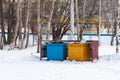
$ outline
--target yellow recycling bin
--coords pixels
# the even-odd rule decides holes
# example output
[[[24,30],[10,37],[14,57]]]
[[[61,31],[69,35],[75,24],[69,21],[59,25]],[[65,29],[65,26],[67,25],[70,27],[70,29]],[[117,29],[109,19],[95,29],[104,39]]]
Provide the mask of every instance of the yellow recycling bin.
[[[89,61],[90,59],[90,45],[88,44],[68,44],[68,60],[72,60],[81,61]]]

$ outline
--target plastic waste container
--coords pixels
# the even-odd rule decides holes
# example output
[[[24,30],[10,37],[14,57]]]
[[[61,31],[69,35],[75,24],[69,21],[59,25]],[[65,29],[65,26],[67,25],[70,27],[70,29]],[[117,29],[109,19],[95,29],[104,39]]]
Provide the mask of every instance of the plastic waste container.
[[[67,45],[64,43],[51,43],[46,45],[47,47],[47,60],[57,60],[62,61],[66,59],[67,55]]]
[[[90,52],[91,56],[91,60],[93,61],[97,59],[98,59],[98,40],[87,40],[86,42],[90,44],[90,48],[91,52],[90,50],[91,54]]]
[[[90,45],[88,44],[68,44],[68,60],[72,60],[81,61],[89,61],[90,59]]]
[[[41,50],[42,50],[41,53],[42,57],[47,57],[47,51],[46,44],[43,44]]]

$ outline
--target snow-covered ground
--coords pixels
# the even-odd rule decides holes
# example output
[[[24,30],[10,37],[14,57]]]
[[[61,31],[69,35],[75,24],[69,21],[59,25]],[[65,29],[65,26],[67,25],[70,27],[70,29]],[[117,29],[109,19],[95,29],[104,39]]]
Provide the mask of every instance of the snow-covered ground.
[[[36,51],[36,46],[27,48],[28,49],[20,50],[16,50],[18,49],[12,50],[0,50],[0,80],[120,80],[120,54],[116,54],[115,51],[115,46],[109,46],[108,42],[110,41],[110,37],[101,37],[101,44],[99,47],[99,60],[94,63],[93,63],[90,61],[85,62],[75,61],[71,61],[67,60],[63,61],[48,61],[45,59],[44,59],[40,61],[38,52],[37,54]],[[87,37],[83,37],[87,39],[89,38]]]

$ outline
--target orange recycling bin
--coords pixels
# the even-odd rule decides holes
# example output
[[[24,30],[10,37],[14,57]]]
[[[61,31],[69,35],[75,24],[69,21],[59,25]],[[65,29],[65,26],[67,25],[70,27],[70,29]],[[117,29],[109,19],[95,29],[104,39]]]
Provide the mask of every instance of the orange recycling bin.
[[[81,61],[89,61],[90,59],[90,45],[88,44],[68,44],[68,60],[72,60]]]

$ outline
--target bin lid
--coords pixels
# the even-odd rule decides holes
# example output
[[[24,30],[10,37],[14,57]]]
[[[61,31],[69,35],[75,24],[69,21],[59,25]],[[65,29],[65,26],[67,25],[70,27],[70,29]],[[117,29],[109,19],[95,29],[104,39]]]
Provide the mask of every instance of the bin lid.
[[[81,43],[77,44],[73,43],[75,44],[68,44],[68,46],[73,47],[88,47],[91,46],[87,43]]]

